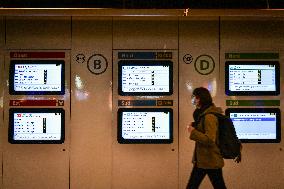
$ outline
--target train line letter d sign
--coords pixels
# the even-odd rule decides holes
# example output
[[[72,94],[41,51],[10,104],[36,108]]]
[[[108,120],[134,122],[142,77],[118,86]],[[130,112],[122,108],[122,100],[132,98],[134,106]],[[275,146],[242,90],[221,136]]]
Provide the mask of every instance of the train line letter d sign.
[[[201,55],[197,57],[194,64],[195,70],[202,75],[207,75],[213,72],[215,67],[215,63],[212,57],[208,55]]]

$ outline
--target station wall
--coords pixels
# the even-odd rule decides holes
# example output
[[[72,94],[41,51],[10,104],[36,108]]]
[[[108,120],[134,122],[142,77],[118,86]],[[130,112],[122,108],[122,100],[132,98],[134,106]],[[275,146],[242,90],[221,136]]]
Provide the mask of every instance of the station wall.
[[[215,104],[224,110],[229,107],[270,107],[282,109],[282,68],[284,43],[284,20],[280,17],[249,17],[126,17],[22,17],[0,17],[0,79],[2,84],[0,88],[0,113],[1,133],[0,144],[2,168],[0,165],[1,180],[0,188],[10,189],[23,188],[66,188],[133,189],[180,189],[185,188],[192,166],[191,161],[195,143],[189,140],[186,125],[191,122],[194,108],[191,104],[190,97],[193,89],[200,86],[206,87],[211,91]],[[243,143],[243,161],[238,165],[231,160],[225,160],[224,175],[228,188],[281,188],[284,184],[284,167],[283,140],[279,143]],[[160,54],[159,60],[168,60],[173,62],[173,94],[166,96],[123,96],[118,93],[118,61],[122,59],[120,53],[131,55],[137,53]],[[120,144],[117,140],[117,112],[119,108],[136,108],[128,103],[134,101],[154,101],[158,104],[137,106],[144,108],[173,108],[173,144]],[[61,144],[9,144],[8,139],[9,109],[14,107],[29,108],[63,108],[65,112],[65,142]],[[224,72],[225,62],[231,60],[272,60],[280,62],[280,96],[226,96],[225,91],[225,79]],[[9,95],[9,66],[11,60],[65,60],[65,95]],[[56,105],[41,105],[27,106],[22,102],[39,100],[56,101]],[[261,105],[241,105],[245,101],[253,102],[271,100],[277,104]],[[207,177],[200,187],[210,189],[211,185]],[[139,57],[140,61],[149,57]],[[270,54],[277,55],[272,57],[266,56]],[[159,106],[158,102],[166,103]],[[243,54],[250,55],[243,58]]]

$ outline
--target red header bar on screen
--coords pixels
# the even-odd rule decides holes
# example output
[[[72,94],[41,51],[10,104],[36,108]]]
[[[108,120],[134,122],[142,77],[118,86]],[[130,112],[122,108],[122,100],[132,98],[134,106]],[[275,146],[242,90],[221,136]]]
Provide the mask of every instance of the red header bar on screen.
[[[10,101],[9,105],[12,106],[56,106],[57,104],[57,100],[10,100]]]
[[[10,58],[65,58],[65,52],[10,52]]]

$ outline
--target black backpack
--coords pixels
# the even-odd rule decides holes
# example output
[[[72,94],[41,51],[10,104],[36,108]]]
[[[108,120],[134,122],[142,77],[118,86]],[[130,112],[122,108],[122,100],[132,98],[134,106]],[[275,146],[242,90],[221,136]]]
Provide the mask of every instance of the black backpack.
[[[219,147],[221,154],[224,159],[234,159],[238,164],[241,160],[241,153],[242,145],[236,134],[236,132],[232,121],[229,117],[224,115],[220,113],[216,113],[210,112],[203,115],[204,116],[207,114],[211,114],[215,115],[218,119],[218,126],[219,138],[218,136],[219,142],[218,147]],[[204,125],[203,124],[203,127],[204,129]],[[204,120],[203,123],[204,124]]]

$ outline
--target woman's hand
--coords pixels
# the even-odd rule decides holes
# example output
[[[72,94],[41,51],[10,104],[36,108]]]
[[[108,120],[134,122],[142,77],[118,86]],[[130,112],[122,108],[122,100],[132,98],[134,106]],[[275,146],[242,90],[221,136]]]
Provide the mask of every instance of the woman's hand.
[[[187,125],[187,130],[190,135],[191,133],[195,128],[193,127],[193,123],[191,123]]]

